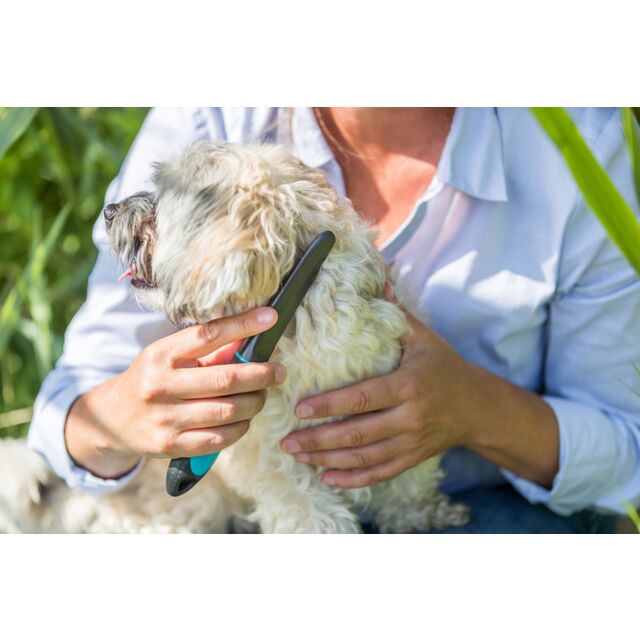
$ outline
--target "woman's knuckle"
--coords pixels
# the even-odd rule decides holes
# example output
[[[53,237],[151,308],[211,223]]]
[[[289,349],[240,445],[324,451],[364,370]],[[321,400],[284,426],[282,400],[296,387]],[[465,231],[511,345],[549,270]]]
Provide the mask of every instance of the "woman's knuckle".
[[[217,418],[218,422],[225,424],[232,422],[236,416],[238,411],[237,407],[235,403],[231,402],[232,403],[223,403],[218,405],[217,412]]]
[[[157,366],[165,362],[166,358],[166,352],[164,347],[158,343],[151,343],[144,351],[143,357],[147,366]]]
[[[365,412],[371,404],[371,400],[369,392],[363,389],[356,389],[353,394],[352,403],[352,407],[355,413],[360,413]]]
[[[364,442],[364,437],[362,433],[359,429],[353,429],[348,432],[347,438],[349,446],[361,446]]]
[[[140,381],[138,389],[140,397],[143,401],[148,403],[156,401],[164,395],[164,389],[161,381],[155,375],[148,375]]]
[[[174,450],[175,444],[175,435],[166,431],[159,431],[154,438],[154,448],[157,454],[168,456],[171,455]]]
[[[352,462],[354,467],[365,467],[369,466],[369,460],[367,456],[363,453],[358,451],[355,451],[351,453]]]
[[[162,428],[166,428],[172,426],[173,422],[173,418],[167,410],[163,407],[159,407],[152,411],[151,416],[153,423],[156,427]]]
[[[219,450],[227,446],[227,437],[222,433],[215,432],[211,434],[208,440],[208,448],[210,452],[214,452]]]
[[[400,392],[399,390],[401,400],[406,401],[414,400],[419,397],[421,392],[419,383],[415,376],[409,375],[405,375],[401,381],[400,388]]]
[[[425,426],[425,421],[422,416],[415,412],[411,412],[407,425],[408,430],[415,434],[420,434],[424,430]]]
[[[214,343],[220,340],[222,333],[222,329],[219,321],[215,320],[214,321],[206,323],[200,326],[200,336],[205,342],[210,343]]]
[[[232,392],[237,382],[237,373],[223,367],[216,367],[214,375],[214,386],[217,392],[226,395]]]

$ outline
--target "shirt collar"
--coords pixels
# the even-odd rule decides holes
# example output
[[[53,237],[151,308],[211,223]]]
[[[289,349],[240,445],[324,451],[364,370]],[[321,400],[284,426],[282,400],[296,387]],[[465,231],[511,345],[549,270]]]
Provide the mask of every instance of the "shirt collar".
[[[457,108],[454,117],[450,131],[445,144],[437,172],[440,180],[476,198],[491,201],[508,201],[501,140],[500,126],[495,108]]]
[[[445,144],[437,171],[438,179],[476,198],[492,201],[507,201],[507,193],[502,152],[500,126],[495,108],[456,108],[451,128]],[[335,160],[333,155],[319,127],[311,108],[295,108],[292,115],[291,130],[294,154],[308,166],[319,168]]]

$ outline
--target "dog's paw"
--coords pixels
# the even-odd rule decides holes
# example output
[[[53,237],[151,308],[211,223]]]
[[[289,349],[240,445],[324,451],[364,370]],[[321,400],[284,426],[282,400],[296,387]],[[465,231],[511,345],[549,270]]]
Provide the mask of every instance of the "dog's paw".
[[[469,522],[470,514],[468,507],[460,503],[453,503],[443,494],[438,494],[420,508],[416,508],[412,505],[391,505],[376,514],[375,522],[381,533],[409,533],[424,532],[434,529],[441,530],[456,526],[463,526]]]
[[[452,527],[457,527],[466,525],[470,520],[470,511],[468,507],[461,503],[451,503],[448,499],[440,504],[436,510],[432,522],[433,529],[446,529]]]

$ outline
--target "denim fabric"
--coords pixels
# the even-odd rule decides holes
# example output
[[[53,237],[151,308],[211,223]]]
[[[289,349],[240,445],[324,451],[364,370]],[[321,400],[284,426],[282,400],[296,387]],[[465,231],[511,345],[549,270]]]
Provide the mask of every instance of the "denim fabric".
[[[469,490],[452,495],[453,500],[469,505],[471,512],[471,521],[467,525],[442,531],[430,531],[425,533],[436,534],[449,533],[453,534],[464,533],[615,533],[617,521],[616,517],[598,514],[589,510],[584,510],[568,516],[557,515],[544,506],[531,504],[508,484],[491,489]],[[366,533],[378,533],[371,525],[363,525]]]

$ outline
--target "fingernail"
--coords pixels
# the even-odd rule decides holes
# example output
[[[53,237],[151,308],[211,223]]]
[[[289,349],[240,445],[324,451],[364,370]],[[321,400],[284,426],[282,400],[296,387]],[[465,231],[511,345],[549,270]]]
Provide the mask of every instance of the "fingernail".
[[[270,324],[275,318],[275,311],[272,309],[261,309],[257,314],[257,319],[259,324]]]
[[[285,367],[280,365],[276,369],[275,375],[275,379],[277,384],[282,384],[286,379],[287,375],[287,371]]]
[[[336,485],[336,479],[332,477],[325,477],[327,478],[322,478],[322,482],[326,484],[331,486]]]
[[[313,414],[313,410],[311,406],[304,404],[298,406],[296,413],[298,417],[303,418],[310,418]]]
[[[296,453],[301,451],[301,446],[297,441],[293,440],[288,440],[283,443],[282,447],[285,452],[290,453]]]

